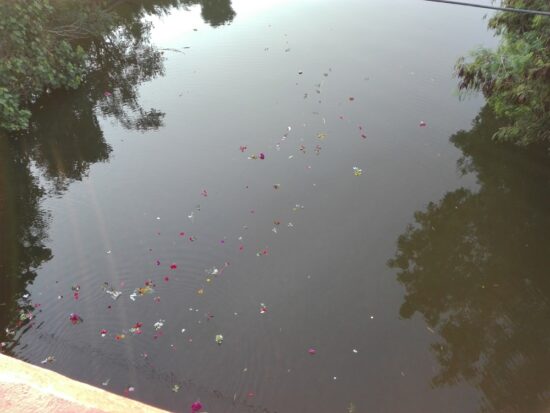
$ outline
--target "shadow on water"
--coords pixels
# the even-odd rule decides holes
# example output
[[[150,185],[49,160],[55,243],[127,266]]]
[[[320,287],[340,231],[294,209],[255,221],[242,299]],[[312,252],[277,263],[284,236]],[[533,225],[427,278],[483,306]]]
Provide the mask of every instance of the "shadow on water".
[[[485,107],[475,121],[471,130],[458,132],[450,141],[464,153],[457,166],[461,174],[472,173],[477,176],[479,190],[473,191],[462,188],[446,194],[440,201],[430,203],[425,210],[414,213],[415,222],[398,238],[396,255],[388,264],[398,270],[397,279],[405,288],[405,298],[400,310],[401,317],[408,319],[418,312],[440,340],[432,344],[432,350],[440,365],[440,372],[432,379],[432,385],[438,387],[465,381],[480,389],[483,395],[480,412],[543,412],[550,404],[550,331],[547,324],[550,319],[550,213],[550,170],[546,151],[540,147],[529,150],[491,143],[490,139],[499,123]]]
[[[114,2],[123,23],[105,38],[84,40],[83,45],[87,51],[89,68],[83,84],[76,90],[57,90],[40,98],[31,108],[32,114],[28,130],[8,136],[0,136],[0,340],[4,354],[12,354],[22,333],[32,325],[33,314],[41,310],[32,305],[27,289],[36,277],[38,268],[53,257],[51,250],[46,247],[49,215],[41,206],[41,201],[49,194],[61,195],[72,181],[83,180],[92,164],[109,161],[111,148],[105,139],[97,116],[103,116],[116,121],[126,129],[144,131],[162,128],[164,113],[153,108],[145,110],[139,103],[139,85],[164,74],[163,53],[149,43],[150,28],[144,21],[144,16],[165,14],[170,8],[201,4],[203,19],[214,27],[230,22],[235,15],[230,0],[168,1],[124,1]]]
[[[24,155],[6,139],[0,139],[0,295],[0,341],[4,352],[11,354],[11,350],[17,343],[14,330],[28,324],[28,315],[33,309],[28,298],[27,286],[36,278],[36,269],[44,262],[52,258],[51,251],[45,245],[47,230],[47,215],[40,207],[40,201],[44,192],[31,172],[29,157]]]

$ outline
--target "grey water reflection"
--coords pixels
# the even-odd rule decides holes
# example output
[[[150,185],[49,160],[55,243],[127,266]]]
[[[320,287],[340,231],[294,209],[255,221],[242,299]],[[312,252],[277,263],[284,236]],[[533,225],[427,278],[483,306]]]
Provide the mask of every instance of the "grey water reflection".
[[[450,140],[463,154],[458,164],[460,172],[476,174],[479,186],[478,191],[461,188],[447,193],[441,200],[430,203],[426,209],[415,213],[415,220],[398,240],[398,252],[389,265],[398,270],[397,278],[405,288],[405,298],[400,310],[401,317],[409,319],[419,312],[437,338],[431,348],[441,366],[431,383],[436,387],[453,385],[464,380],[480,389],[484,396],[479,412],[544,412],[550,404],[550,331],[547,326],[550,319],[550,213],[550,169],[544,148],[520,149],[506,145],[496,145],[490,140],[499,123],[486,107],[476,119],[471,130],[456,133]]]
[[[0,140],[0,333],[5,352],[37,364],[51,354],[57,361],[45,366],[81,381],[175,411],[185,411],[199,397],[210,412],[399,412],[476,411],[481,393],[485,411],[534,411],[544,409],[548,379],[544,371],[548,338],[541,327],[547,317],[547,230],[548,172],[539,156],[486,142],[494,127],[492,116],[483,109],[474,129],[449,137],[478,113],[481,100],[456,101],[451,73],[454,60],[479,42],[493,42],[477,10],[449,9],[403,0],[345,1],[342,7],[330,1],[171,1],[115,1],[122,25],[109,38],[82,40],[90,58],[90,70],[81,89],[51,92],[34,104],[30,130]],[[397,256],[388,268],[386,262],[412,212],[448,191],[447,197],[417,214],[418,222],[401,237]],[[152,279],[156,293],[132,300],[131,294]],[[429,343],[436,339],[414,313],[424,314],[428,327],[442,338],[430,353]],[[105,282],[122,292],[115,302],[103,289]],[[85,321],[73,327],[67,317],[76,310]],[[143,334],[130,335],[135,323],[143,323]],[[201,17],[211,28],[193,30]],[[152,326],[165,319],[162,337]],[[224,334],[223,346],[215,344],[215,335]],[[78,301],[71,296],[75,286],[81,288]],[[364,169],[362,176],[354,176],[353,166]],[[460,157],[461,176],[453,164]],[[435,368],[442,370],[429,386]],[[479,176],[478,191],[471,175]],[[261,302],[270,310],[260,314]]]

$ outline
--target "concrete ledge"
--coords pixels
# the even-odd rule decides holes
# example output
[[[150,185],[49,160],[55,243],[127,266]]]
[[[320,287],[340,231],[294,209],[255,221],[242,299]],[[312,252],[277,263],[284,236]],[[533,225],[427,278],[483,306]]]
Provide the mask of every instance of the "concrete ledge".
[[[44,413],[48,412],[63,413],[120,413],[124,412],[145,413],[167,413],[166,411],[143,404],[68,378],[60,374],[0,354],[0,412],[12,413]]]

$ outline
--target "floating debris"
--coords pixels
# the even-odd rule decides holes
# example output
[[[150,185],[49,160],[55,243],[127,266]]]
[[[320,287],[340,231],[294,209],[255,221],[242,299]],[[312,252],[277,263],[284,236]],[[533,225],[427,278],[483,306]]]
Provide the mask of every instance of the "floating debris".
[[[173,385],[171,390],[175,393],[177,393],[179,391],[180,387],[178,384],[175,384]]]
[[[363,171],[361,171],[363,170],[357,167],[353,167],[354,175],[357,176],[361,176]]]
[[[71,288],[71,289],[73,292],[73,298],[76,300],[80,299],[79,298],[80,285],[73,285]]]
[[[132,294],[130,295],[130,299],[135,302],[136,297],[141,296],[139,297],[146,295],[146,294],[150,294],[154,291],[150,284],[146,284],[144,287],[136,288]]]
[[[143,326],[143,323],[139,322],[137,322],[133,327],[129,329],[129,332],[135,335],[143,334],[142,333],[141,327]]]
[[[191,407],[191,412],[194,413],[198,412],[198,411],[202,410],[203,406],[201,402],[199,401],[195,401],[195,402],[191,404],[190,409]]]
[[[219,334],[218,333],[215,337],[215,342],[219,345],[221,345],[222,344],[224,339],[223,335]]]
[[[154,327],[156,331],[158,331],[164,326],[165,320],[161,319],[160,319],[152,325],[154,326]]]
[[[215,276],[219,274],[220,272],[218,268],[214,267],[211,268],[204,271],[207,273],[207,274]]]
[[[104,329],[101,329],[100,332],[101,337],[105,337],[108,333],[108,330]]]
[[[261,256],[265,256],[269,255],[269,252],[267,248],[266,248],[262,250],[261,250],[256,253],[256,256],[260,257]]]
[[[110,295],[113,300],[117,300],[122,293],[121,291],[118,291],[111,286],[110,285],[108,282],[104,282],[103,287],[104,292],[109,295]]]
[[[427,125],[425,121],[420,121],[419,126],[422,127],[426,127]]]
[[[308,351],[309,354],[312,355],[316,355],[317,352],[316,349],[312,348],[309,348]]]
[[[22,310],[20,311],[19,320],[21,321],[32,320],[32,319],[34,316],[31,312]]]
[[[55,357],[50,355],[51,356],[48,356],[43,360],[39,363],[43,364],[52,363],[56,361]]]
[[[267,313],[267,307],[264,303],[260,303],[260,314],[264,314]]]
[[[74,325],[79,324],[83,322],[83,320],[79,315],[75,313],[71,313],[69,317],[70,322]]]

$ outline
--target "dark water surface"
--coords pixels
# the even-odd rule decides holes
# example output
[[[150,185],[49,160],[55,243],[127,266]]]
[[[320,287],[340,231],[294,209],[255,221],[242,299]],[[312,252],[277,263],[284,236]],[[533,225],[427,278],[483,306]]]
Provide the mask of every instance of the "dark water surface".
[[[38,365],[50,355],[56,360],[44,366],[74,378],[172,411],[187,412],[191,403],[200,398],[207,412],[545,412],[550,406],[550,170],[543,153],[495,145],[489,139],[499,125],[480,98],[458,101],[452,71],[456,59],[478,45],[493,46],[497,40],[485,29],[484,11],[408,0],[382,1],[240,1],[149,2],[152,7],[183,3],[161,16],[151,7],[151,46],[139,38],[125,37],[78,91],[53,93],[36,103],[30,131],[0,142],[0,337],[4,352]],[[68,317],[74,312],[84,321],[73,325]]]

